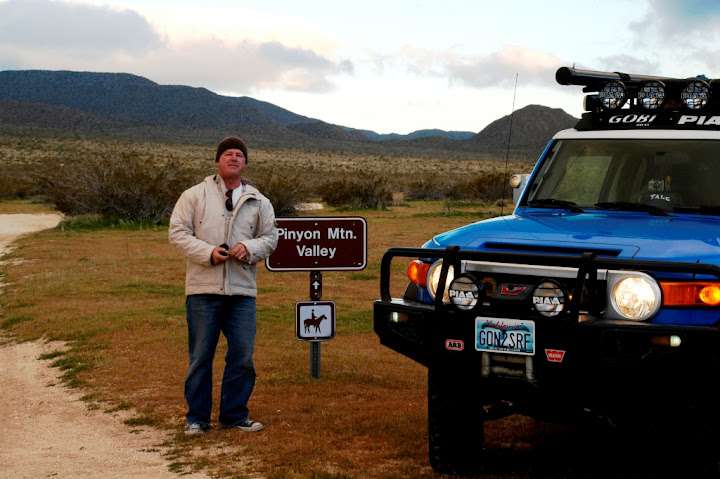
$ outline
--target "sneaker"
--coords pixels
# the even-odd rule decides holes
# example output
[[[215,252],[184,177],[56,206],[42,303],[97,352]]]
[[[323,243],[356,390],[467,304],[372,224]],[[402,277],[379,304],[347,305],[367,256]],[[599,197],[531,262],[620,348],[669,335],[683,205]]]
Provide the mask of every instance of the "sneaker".
[[[256,432],[261,430],[265,427],[261,423],[245,418],[234,425],[230,428],[237,428],[245,432]]]
[[[207,426],[199,423],[189,423],[185,426],[184,433],[186,435],[202,435],[207,430]]]

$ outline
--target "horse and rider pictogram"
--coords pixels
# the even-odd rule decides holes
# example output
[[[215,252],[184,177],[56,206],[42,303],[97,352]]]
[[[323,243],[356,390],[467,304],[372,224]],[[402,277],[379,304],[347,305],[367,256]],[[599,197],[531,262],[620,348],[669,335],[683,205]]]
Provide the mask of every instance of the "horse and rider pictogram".
[[[318,333],[321,331],[320,325],[323,320],[327,319],[325,313],[317,317],[315,315],[315,310],[313,309],[311,313],[311,317],[304,320],[305,333],[310,333],[310,327],[313,326],[315,327],[315,332]]]
[[[298,340],[315,341],[322,341],[332,339],[335,334],[335,306],[334,302],[328,301],[310,301],[296,303],[296,335]]]

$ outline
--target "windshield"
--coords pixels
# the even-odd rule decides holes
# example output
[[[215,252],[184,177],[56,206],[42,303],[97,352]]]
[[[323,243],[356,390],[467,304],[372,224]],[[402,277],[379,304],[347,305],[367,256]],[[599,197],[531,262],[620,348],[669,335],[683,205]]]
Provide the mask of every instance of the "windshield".
[[[675,212],[720,214],[720,142],[697,140],[660,140],[654,139],[632,140],[559,140],[554,143],[533,182],[528,187],[527,206],[563,208],[579,211],[589,209],[644,211],[663,214]]]

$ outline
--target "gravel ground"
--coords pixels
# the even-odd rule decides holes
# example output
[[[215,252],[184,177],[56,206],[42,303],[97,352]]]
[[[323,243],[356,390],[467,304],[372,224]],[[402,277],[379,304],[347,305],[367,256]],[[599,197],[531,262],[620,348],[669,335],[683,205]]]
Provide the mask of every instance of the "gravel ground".
[[[83,393],[65,388],[59,380],[60,371],[49,366],[51,362],[37,359],[44,353],[61,349],[63,345],[39,341],[16,344],[5,338],[0,338],[0,417],[4,418],[3,431],[0,435],[0,478],[118,478],[177,479],[178,475],[169,470],[170,462],[162,455],[167,451],[160,445],[170,438],[168,433],[147,428],[131,428],[123,424],[123,412],[108,414],[100,410],[89,410],[84,402],[78,400]],[[0,215],[0,258],[18,236],[39,230],[54,227],[61,218],[57,215],[18,215]],[[195,474],[183,477],[204,478],[208,476]]]

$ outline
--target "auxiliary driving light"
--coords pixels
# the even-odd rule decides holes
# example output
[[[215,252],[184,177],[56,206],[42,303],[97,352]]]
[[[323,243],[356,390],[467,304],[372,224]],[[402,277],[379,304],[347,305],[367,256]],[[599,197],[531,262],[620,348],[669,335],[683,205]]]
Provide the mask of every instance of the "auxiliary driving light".
[[[637,93],[637,97],[640,103],[644,108],[652,110],[660,108],[665,100],[665,86],[662,82],[653,80],[645,83],[643,85]]]
[[[627,99],[626,90],[624,84],[619,81],[610,81],[598,92],[598,96],[604,108],[611,109],[619,109],[624,105]]]
[[[475,279],[472,275],[466,274],[462,274],[453,280],[450,284],[448,290],[448,295],[451,302],[459,309],[465,311],[473,309],[477,304],[482,287]]]
[[[708,101],[710,89],[708,83],[702,80],[693,80],[687,84],[681,95],[681,99],[687,108],[692,109],[700,109],[706,106]]]

